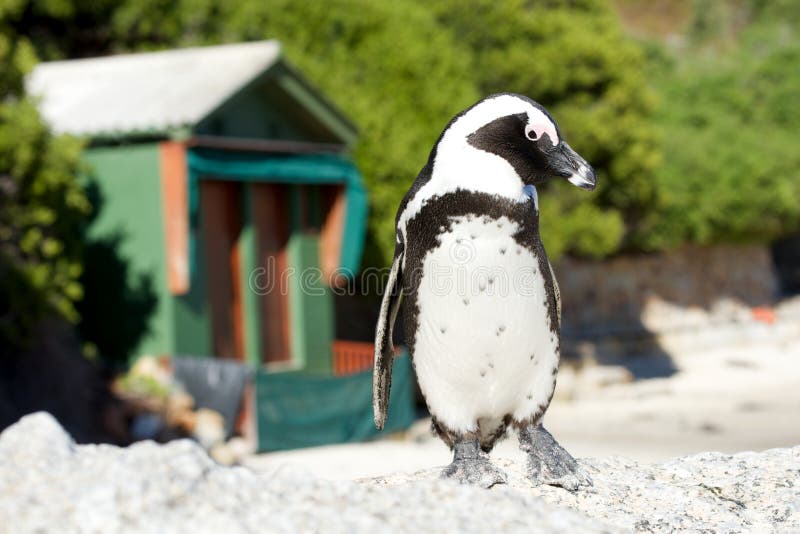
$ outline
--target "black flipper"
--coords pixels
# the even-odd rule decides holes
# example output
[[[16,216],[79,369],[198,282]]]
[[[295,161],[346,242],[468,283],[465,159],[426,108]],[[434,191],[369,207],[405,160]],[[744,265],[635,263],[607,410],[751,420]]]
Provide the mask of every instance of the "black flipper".
[[[561,325],[561,304],[560,289],[553,269],[552,265],[548,259],[548,263],[552,280],[555,297],[557,311],[558,323],[559,329]]]
[[[394,353],[392,339],[394,323],[399,309],[402,296],[402,263],[404,254],[400,249],[395,255],[381,305],[376,331],[373,382],[373,403],[374,421],[378,431],[383,429],[387,415],[391,382],[391,376]]]

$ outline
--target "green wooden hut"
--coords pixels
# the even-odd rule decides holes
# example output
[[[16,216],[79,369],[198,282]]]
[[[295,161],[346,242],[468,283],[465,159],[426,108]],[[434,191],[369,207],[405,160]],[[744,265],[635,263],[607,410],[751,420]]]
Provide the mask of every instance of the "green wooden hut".
[[[42,114],[55,131],[89,138],[86,157],[104,205],[89,233],[94,237],[122,233],[122,252],[132,273],[151,276],[158,304],[135,354],[212,356],[246,363],[257,371],[255,404],[261,448],[281,448],[367,437],[369,397],[357,401],[359,414],[346,421],[329,413],[324,424],[306,417],[322,402],[345,409],[366,392],[372,347],[368,344],[336,340],[332,289],[357,273],[365,235],[367,200],[360,173],[347,154],[357,137],[356,128],[284,59],[278,41],[248,43],[46,63],[39,65],[28,79],[28,91],[40,97]],[[398,428],[410,420],[411,382],[409,366],[399,365],[399,374],[407,373],[408,387],[397,416]],[[309,420],[309,428],[327,427],[317,438],[296,426],[298,418]],[[306,436],[277,441],[274,435],[294,430]]]

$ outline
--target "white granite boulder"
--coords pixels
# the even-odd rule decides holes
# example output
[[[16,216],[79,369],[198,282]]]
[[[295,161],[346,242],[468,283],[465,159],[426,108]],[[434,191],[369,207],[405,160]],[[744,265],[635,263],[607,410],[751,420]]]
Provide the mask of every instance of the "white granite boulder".
[[[619,458],[581,461],[593,478],[595,487],[572,494],[559,488],[530,486],[519,467],[503,461],[498,462],[509,474],[509,485],[483,490],[437,479],[437,469],[351,482],[328,482],[293,469],[278,469],[261,475],[240,467],[224,467],[214,463],[196,443],[183,440],[164,445],[144,442],[125,448],[102,445],[76,445],[51,416],[41,413],[25,417],[0,435],[0,531],[16,532],[248,532],[372,532],[382,529],[406,532],[440,531],[611,532],[625,531],[664,532],[683,530],[726,532],[800,532],[800,447],[731,455],[706,453],[655,465],[641,465]]]

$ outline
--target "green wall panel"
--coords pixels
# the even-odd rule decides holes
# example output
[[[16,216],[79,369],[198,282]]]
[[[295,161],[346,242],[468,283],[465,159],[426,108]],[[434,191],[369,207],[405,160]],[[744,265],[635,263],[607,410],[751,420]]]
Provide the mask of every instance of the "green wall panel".
[[[165,265],[165,248],[164,243],[158,143],[125,146],[96,147],[86,150],[85,158],[91,167],[90,187],[96,188],[98,195],[95,205],[97,215],[89,229],[89,239],[109,239],[115,236],[120,236],[118,251],[120,258],[128,264],[130,281],[133,285],[140,276],[149,277],[158,302],[156,309],[149,319],[149,332],[134,351],[133,355],[169,353],[174,345],[171,296],[167,288]],[[124,321],[125,316],[113,319]]]
[[[329,289],[322,284],[319,266],[319,236],[314,234],[304,234],[296,232],[290,237],[288,245],[289,265],[293,270],[290,277],[289,290],[289,300],[291,327],[291,346],[293,359],[307,372],[328,374],[332,373],[332,361],[331,346],[334,336],[332,296]]]
[[[260,316],[258,296],[250,286],[250,276],[257,267],[257,245],[256,230],[253,223],[252,204],[252,184],[244,184],[242,191],[242,228],[238,244],[241,256],[240,277],[242,288],[242,311],[244,316],[245,360],[252,365],[259,365],[261,362]]]
[[[196,267],[190,271],[190,288],[187,294],[172,298],[174,313],[174,330],[175,334],[174,350],[176,354],[196,356],[213,356],[210,312],[206,289],[206,278],[203,241],[198,238],[192,251],[195,260],[191,263]]]

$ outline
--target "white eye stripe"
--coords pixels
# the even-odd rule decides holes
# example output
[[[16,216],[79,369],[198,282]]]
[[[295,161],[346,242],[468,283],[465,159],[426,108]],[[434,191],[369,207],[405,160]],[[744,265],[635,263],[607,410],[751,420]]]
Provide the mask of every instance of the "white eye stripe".
[[[457,119],[444,133],[442,143],[452,142],[456,143],[465,142],[466,137],[481,127],[501,117],[523,113],[527,116],[527,122],[537,133],[537,140],[543,133],[547,133],[553,143],[557,145],[559,141],[554,124],[544,112],[519,97],[508,94],[504,94],[489,98],[479,103]]]
[[[526,136],[531,140],[536,140],[541,139],[542,135],[547,134],[551,142],[555,146],[560,142],[554,126],[549,120],[546,121],[530,123],[526,126]]]

